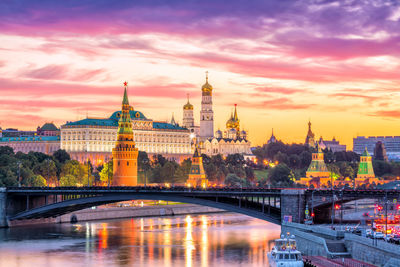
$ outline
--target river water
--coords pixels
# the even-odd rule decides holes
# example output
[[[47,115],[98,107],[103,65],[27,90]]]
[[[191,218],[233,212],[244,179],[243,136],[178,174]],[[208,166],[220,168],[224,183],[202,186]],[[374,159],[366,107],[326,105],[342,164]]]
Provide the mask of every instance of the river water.
[[[37,267],[44,266],[48,267],[81,266],[107,267],[116,266],[144,266],[149,267],[158,266],[173,267],[184,266],[188,267],[225,266],[268,266],[266,254],[271,248],[274,239],[278,238],[280,234],[280,226],[260,220],[233,213],[220,213],[166,217],[153,217],[70,224],[63,224],[29,227],[20,227],[9,229],[0,229],[0,267]]]

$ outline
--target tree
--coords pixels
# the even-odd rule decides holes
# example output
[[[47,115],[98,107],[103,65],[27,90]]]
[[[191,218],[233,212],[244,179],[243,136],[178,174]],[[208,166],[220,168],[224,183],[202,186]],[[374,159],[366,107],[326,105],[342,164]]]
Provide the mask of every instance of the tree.
[[[295,169],[299,167],[301,163],[301,161],[300,157],[296,154],[292,154],[291,156],[290,154],[288,161],[289,161],[288,163],[290,167]]]
[[[83,184],[83,179],[86,174],[87,176],[87,168],[86,166],[79,163],[78,161],[74,160],[69,160],[63,165],[61,173],[61,176],[72,175],[77,179],[78,183]]]
[[[162,166],[160,167],[164,166],[167,161],[167,159],[161,155],[159,154],[155,155],[153,155],[153,166],[157,166],[158,164]]]
[[[26,184],[29,186],[36,187],[42,187],[47,185],[46,181],[44,177],[40,175],[33,175],[26,180]]]
[[[181,162],[181,163],[176,170],[174,176],[175,174],[175,181],[179,183],[185,183],[188,178],[189,173],[191,168],[191,163],[192,163],[190,159],[185,159],[185,160]]]
[[[12,156],[14,153],[13,148],[12,148],[8,146],[1,146],[0,149],[0,155],[7,155]]]
[[[103,164],[103,167],[100,173],[99,172],[100,177],[100,181],[106,184],[112,184],[113,176],[113,162],[111,159],[110,161]]]
[[[175,171],[177,167],[178,167],[176,162],[174,161],[168,161],[162,168],[161,172],[162,182],[167,182],[171,183],[175,182],[174,175],[175,177]]]
[[[57,168],[55,162],[49,158],[45,159],[47,160],[44,160],[36,166],[35,167],[34,172],[35,174],[43,176],[46,179],[47,183],[52,183],[56,184],[57,180]]]
[[[270,170],[268,177],[268,180],[271,185],[278,186],[282,186],[293,185],[294,183],[294,175],[290,168],[285,164],[279,164]]]
[[[60,186],[76,186],[78,183],[78,181],[76,177],[70,174],[68,174],[66,175],[61,177],[59,183],[60,181]]]
[[[278,161],[278,163],[283,163],[288,164],[289,160],[288,156],[286,156],[288,155],[279,151],[274,157],[273,159],[274,161]]]
[[[300,155],[301,168],[307,168],[310,164],[312,160],[312,154],[308,151],[303,151]]]
[[[71,159],[69,154],[64,150],[62,149],[60,149],[56,151],[53,154],[54,160],[55,158],[58,162],[62,163],[66,163],[65,162]]]
[[[375,174],[375,175],[379,177],[385,175],[383,174],[391,173],[391,166],[388,162],[380,160],[373,160],[372,163],[373,163],[373,167]]]
[[[235,187],[240,187],[245,186],[245,182],[244,179],[242,179],[235,174],[233,173],[229,173],[226,177],[224,182],[226,186]]]
[[[14,172],[12,172],[9,168],[5,167],[1,167],[3,168],[0,168],[0,187],[15,186],[19,185],[18,184],[17,177]]]

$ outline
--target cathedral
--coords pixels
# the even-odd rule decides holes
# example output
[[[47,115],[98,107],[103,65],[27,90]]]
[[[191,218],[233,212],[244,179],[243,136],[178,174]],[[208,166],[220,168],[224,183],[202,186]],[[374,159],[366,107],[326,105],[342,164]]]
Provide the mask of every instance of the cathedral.
[[[206,83],[201,87],[202,97],[200,115],[200,127],[194,125],[194,118],[193,105],[189,102],[189,97],[186,103],[183,107],[183,126],[190,130],[197,138],[201,152],[210,156],[220,154],[224,156],[237,153],[242,154],[246,157],[252,157],[253,155],[250,148],[251,143],[248,140],[248,135],[246,131],[240,129],[240,120],[237,111],[237,105],[235,104],[234,109],[226,123],[226,128],[223,132],[218,129],[214,134],[214,116],[212,104],[212,96],[213,88],[208,79],[208,72],[206,72]]]

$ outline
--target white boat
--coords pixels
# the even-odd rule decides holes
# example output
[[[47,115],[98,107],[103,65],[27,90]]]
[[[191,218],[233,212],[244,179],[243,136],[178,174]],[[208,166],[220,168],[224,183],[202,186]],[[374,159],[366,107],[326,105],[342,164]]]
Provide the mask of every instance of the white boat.
[[[283,234],[280,239],[275,239],[275,244],[271,251],[267,254],[269,262],[269,267],[303,267],[304,265],[301,254],[301,252],[297,250],[295,237],[287,235],[286,238]]]

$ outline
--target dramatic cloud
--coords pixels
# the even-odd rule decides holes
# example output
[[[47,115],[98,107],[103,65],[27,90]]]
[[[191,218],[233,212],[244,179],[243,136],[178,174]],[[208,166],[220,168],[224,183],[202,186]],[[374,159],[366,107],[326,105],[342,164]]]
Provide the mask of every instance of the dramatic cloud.
[[[0,118],[2,124],[10,122],[8,117],[12,111],[21,118],[20,127],[33,127],[34,122],[22,121],[27,113],[42,120],[53,119],[58,122],[74,119],[72,110],[76,109],[107,113],[120,103],[123,80],[129,81],[129,92],[135,107],[146,109],[148,116],[158,120],[174,112],[179,115],[187,93],[191,95],[197,119],[200,102],[200,89],[204,81],[204,71],[210,70],[209,81],[214,87],[215,118],[219,124],[223,114],[230,113],[226,103],[237,103],[241,108],[242,121],[247,120],[251,132],[257,135],[260,121],[283,128],[285,123],[299,127],[302,119],[312,117],[323,124],[327,119],[340,121],[344,118],[360,122],[358,115],[365,119],[384,118],[398,119],[395,109],[400,98],[400,5],[398,1],[388,0],[363,1],[351,0],[284,0],[224,1],[144,0],[134,1],[124,0],[113,2],[107,0],[37,1],[0,1],[0,87],[2,112]],[[350,143],[355,131],[365,129],[364,123],[345,130],[344,141]],[[280,137],[296,141],[305,138],[293,136],[291,131]],[[350,107],[357,108],[359,112],[350,112]],[[255,140],[265,140],[260,136],[254,136]],[[264,109],[268,111],[268,120],[265,116]]]

